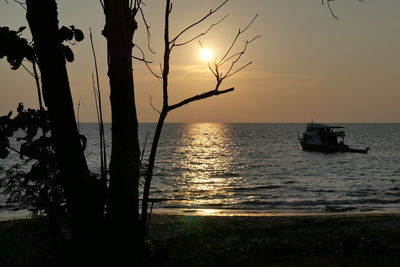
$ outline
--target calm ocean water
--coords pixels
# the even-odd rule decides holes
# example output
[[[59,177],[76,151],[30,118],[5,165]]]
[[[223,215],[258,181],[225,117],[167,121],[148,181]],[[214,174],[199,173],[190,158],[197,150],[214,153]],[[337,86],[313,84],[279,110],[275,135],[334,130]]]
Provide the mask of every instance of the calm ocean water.
[[[400,124],[339,124],[346,127],[345,143],[355,148],[371,147],[368,154],[307,152],[301,150],[297,138],[305,130],[305,124],[229,124],[209,123],[175,124],[170,123],[165,125],[158,151],[151,193],[152,198],[170,199],[156,204],[154,208],[203,209],[221,209],[248,210],[277,214],[284,213],[321,213],[342,211],[353,212],[379,211],[386,212],[400,212]],[[99,168],[97,124],[81,124],[80,131],[88,137],[89,143],[86,152],[90,169],[96,172]],[[143,146],[145,137],[148,131],[150,144],[155,124],[140,124],[141,143]],[[149,144],[145,150],[145,159],[150,149]],[[110,139],[110,131],[106,137]]]

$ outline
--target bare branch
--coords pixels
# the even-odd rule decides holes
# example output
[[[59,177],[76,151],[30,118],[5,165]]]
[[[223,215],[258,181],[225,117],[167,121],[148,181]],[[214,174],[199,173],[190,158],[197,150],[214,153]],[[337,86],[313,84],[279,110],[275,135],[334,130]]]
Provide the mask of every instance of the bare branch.
[[[258,38],[262,36],[260,35],[259,35],[255,37],[250,40],[245,41],[245,45],[243,49],[242,50],[242,51],[236,53],[226,58],[223,62],[219,62],[220,67],[221,66],[225,64],[227,62],[233,58],[237,56],[239,56],[239,59],[243,53],[244,54],[247,48],[248,43],[249,44]]]
[[[158,113],[161,114],[161,113],[158,109],[153,106],[151,94],[149,95],[150,99],[150,104],[153,109]]]
[[[208,62],[208,67],[215,77],[218,79],[218,75],[217,74],[211,67],[210,62]]]
[[[328,7],[333,18],[336,18],[334,19],[339,20],[339,17],[335,15],[331,6],[330,3],[331,2],[335,1],[336,0],[322,0],[322,5],[324,5],[325,1],[326,1]],[[362,0],[356,0],[362,3],[365,1]]]
[[[35,77],[34,73],[29,70],[22,62],[21,65],[32,77]]]
[[[14,0],[14,2],[15,2],[21,6],[22,8],[26,10],[27,8],[26,7],[26,3],[23,2],[18,0]],[[5,2],[8,3],[8,1]]]
[[[161,63],[159,63],[160,71],[160,73],[163,73],[163,68]]]
[[[145,63],[154,63],[151,61],[147,61],[145,58],[141,58],[136,56],[132,56],[132,58],[137,60],[140,61],[144,62]]]
[[[98,116],[99,135],[100,143],[101,168],[101,179],[104,187],[106,186],[107,174],[107,164],[106,147],[104,131],[103,115],[102,110],[102,103],[100,85],[99,79],[99,75],[97,63],[97,59],[93,39],[91,28],[89,28],[90,36],[90,40],[92,51],[96,77],[97,89],[94,82],[94,76],[92,73],[92,78],[94,94],[95,96],[97,116]]]
[[[144,62],[149,71],[156,77],[158,81],[163,78],[159,75],[158,75],[151,69],[150,64],[154,62],[146,60],[144,52],[138,45],[135,45],[136,48],[141,52],[142,56],[141,58],[136,56],[132,56],[132,58],[133,58],[140,61]]]
[[[226,4],[229,0],[225,0],[224,2],[220,4],[217,8],[213,9],[210,10],[208,14],[202,17],[202,18],[195,22],[190,25],[184,29],[174,38],[170,41],[170,44],[175,44],[179,37],[180,37],[186,32],[194,27],[198,25],[204,21],[209,17],[215,13]],[[172,5],[171,6],[172,8]]]
[[[340,20],[339,19],[334,13],[331,7],[330,2],[335,0],[325,0],[327,1],[327,5],[331,13],[332,17],[336,19],[336,20]],[[322,5],[324,5],[324,0],[322,0]]]
[[[221,91],[217,90],[212,90],[186,99],[176,104],[170,106],[169,105],[167,110],[168,112],[195,101],[207,98],[218,95],[223,94],[230,92],[234,90],[233,86],[232,88],[226,89]]]
[[[150,30],[150,26],[148,24],[142,8],[140,7],[139,6],[139,10],[141,14],[142,19],[146,27],[147,37],[147,44],[148,48],[151,53],[156,54],[152,49],[150,43],[151,34]]]
[[[238,69],[231,73],[227,73],[223,78],[223,79],[228,78],[241,71],[251,64],[253,63],[251,62],[248,63]]]
[[[133,56],[131,57],[137,60],[141,61],[145,64],[147,68],[156,79],[160,82],[162,82],[161,79],[162,81],[162,76],[158,75],[151,69],[150,64],[153,62],[149,61],[148,61],[143,58],[139,58],[135,56]]]
[[[226,14],[224,17],[217,22],[210,25],[210,26],[206,31],[201,33],[197,35],[191,39],[187,41],[180,43],[173,43],[173,46],[182,46],[187,44],[201,37],[202,36],[206,35],[211,29],[219,24],[229,16],[229,14]]]
[[[244,48],[242,50],[231,57],[228,58],[238,57],[234,60],[232,62],[230,67],[226,73],[222,78],[223,79],[227,78],[235,74],[246,67],[251,64],[251,62],[245,65],[232,73],[231,72],[236,64],[237,64],[244,53],[246,52],[248,45],[249,44],[255,40],[261,36],[259,35],[250,40],[245,42]],[[225,60],[221,65],[225,63],[227,61]]]
[[[225,54],[218,63],[219,64],[224,61],[227,56],[228,58],[228,56],[236,43],[240,35],[241,35],[251,26],[258,16],[258,13],[251,21],[242,31],[240,28],[237,34],[232,42],[230,46]]]
[[[145,62],[152,63],[154,62],[150,61],[149,61],[145,59],[145,54],[143,50],[139,45],[135,44],[134,43],[134,48],[137,48],[140,52],[142,54],[142,58],[141,58],[134,56],[133,57],[133,58],[138,59]]]
[[[162,76],[158,75],[151,69],[150,65],[146,62],[145,61],[146,66],[148,69],[159,82],[162,83]]]

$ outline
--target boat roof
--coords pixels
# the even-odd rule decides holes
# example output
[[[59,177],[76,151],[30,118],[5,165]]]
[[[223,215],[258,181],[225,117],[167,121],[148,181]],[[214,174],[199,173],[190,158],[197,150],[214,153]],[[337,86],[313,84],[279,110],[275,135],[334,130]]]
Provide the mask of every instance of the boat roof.
[[[346,127],[335,125],[322,124],[316,123],[310,123],[306,125],[308,126],[307,127],[323,128],[344,128]]]

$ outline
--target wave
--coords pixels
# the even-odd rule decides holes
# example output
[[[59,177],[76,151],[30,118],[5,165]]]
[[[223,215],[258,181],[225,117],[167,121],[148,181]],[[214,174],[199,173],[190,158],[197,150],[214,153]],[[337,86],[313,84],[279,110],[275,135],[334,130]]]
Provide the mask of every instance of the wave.
[[[358,199],[336,200],[328,200],[324,199],[312,200],[272,200],[274,201],[264,200],[244,201],[239,204],[253,206],[313,206],[317,206],[340,205],[354,205],[377,204],[400,204],[400,199],[394,199],[390,200],[386,199],[378,199],[373,198],[369,199]]]
[[[280,188],[283,186],[275,185],[263,185],[261,186],[254,186],[236,187],[232,187],[228,188],[229,191],[234,192],[247,192],[263,190],[270,190]]]

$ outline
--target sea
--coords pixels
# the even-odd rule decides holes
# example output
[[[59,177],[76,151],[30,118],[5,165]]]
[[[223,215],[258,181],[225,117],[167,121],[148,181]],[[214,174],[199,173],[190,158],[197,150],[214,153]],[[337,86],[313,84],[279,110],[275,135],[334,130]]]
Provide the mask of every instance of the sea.
[[[165,123],[158,149],[150,195],[154,201],[152,207],[155,212],[171,214],[228,215],[263,215],[361,213],[400,213],[400,124],[338,124],[345,127],[345,143],[353,148],[370,148],[367,154],[337,152],[333,153],[313,152],[301,150],[298,139],[305,129],[307,123]],[[100,166],[98,127],[97,123],[81,123],[79,128],[81,133],[87,136],[88,143],[85,151],[89,167],[94,172],[99,172]],[[142,123],[139,128],[141,148],[143,152],[143,164],[147,161],[156,124],[152,123]],[[0,197],[0,219],[25,213],[16,207],[5,206],[6,197],[3,193]],[[111,124],[105,124],[108,158],[111,150]],[[0,160],[1,165],[10,166],[18,160],[18,154],[14,153],[6,160]]]

